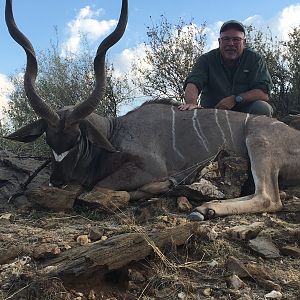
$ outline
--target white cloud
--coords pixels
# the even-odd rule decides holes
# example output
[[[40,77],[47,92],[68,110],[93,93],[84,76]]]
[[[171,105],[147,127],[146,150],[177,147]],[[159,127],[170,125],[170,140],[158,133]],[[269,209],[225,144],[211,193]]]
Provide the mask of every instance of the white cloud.
[[[115,70],[121,73],[126,73],[130,72],[132,63],[138,59],[141,59],[145,57],[147,48],[149,50],[147,45],[143,43],[142,43],[133,48],[128,48],[123,50],[120,54],[116,55],[114,59]],[[150,66],[145,63],[143,67],[146,68],[150,68],[148,67]]]
[[[299,19],[300,11],[300,4],[295,4],[297,5],[292,5],[283,9],[280,14],[278,20],[277,25],[278,23],[278,27],[277,27],[281,37],[286,40],[287,38],[288,40],[288,33],[295,27],[299,26],[300,24],[300,17]]]
[[[101,10],[93,11],[90,6],[86,6],[80,10],[78,14],[75,19],[71,21],[67,24],[69,37],[62,47],[62,55],[66,55],[69,53],[75,53],[80,50],[80,44],[82,36],[86,36],[88,40],[93,42],[101,37],[106,35],[112,31],[117,24],[117,20],[105,20],[99,21],[95,18],[100,14]]]
[[[3,108],[7,108],[8,104],[9,96],[10,94],[13,90],[13,86],[11,82],[9,80],[6,75],[0,74],[0,120],[3,119],[3,115],[2,112]]]
[[[274,36],[278,36],[279,39],[288,40],[288,33],[295,27],[300,26],[300,17],[299,19],[300,11],[300,4],[294,4],[296,5],[291,5],[285,8],[272,18],[268,19],[262,18],[264,17],[260,15],[256,15],[250,16],[244,20],[240,20],[243,24],[248,25],[252,25],[259,30],[266,31],[267,28],[269,28]],[[225,20],[221,21],[218,21],[212,24],[210,24],[206,27],[205,32],[207,36],[207,44],[206,51],[219,47],[218,46],[219,29]]]

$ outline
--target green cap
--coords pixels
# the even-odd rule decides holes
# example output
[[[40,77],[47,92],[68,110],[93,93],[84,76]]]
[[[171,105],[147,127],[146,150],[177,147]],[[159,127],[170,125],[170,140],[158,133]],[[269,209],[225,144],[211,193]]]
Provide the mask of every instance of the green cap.
[[[245,30],[244,25],[240,22],[236,20],[230,20],[228,21],[223,23],[223,24],[220,29],[220,33],[224,32],[227,29],[231,27],[237,29],[245,34]]]

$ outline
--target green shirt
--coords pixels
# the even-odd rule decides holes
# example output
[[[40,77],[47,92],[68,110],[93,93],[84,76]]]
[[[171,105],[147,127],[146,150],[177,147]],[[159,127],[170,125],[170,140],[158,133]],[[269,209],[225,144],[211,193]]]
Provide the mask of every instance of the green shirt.
[[[214,107],[219,101],[228,96],[235,95],[254,89],[260,89],[269,94],[272,86],[272,83],[270,75],[267,69],[265,61],[262,56],[253,50],[248,48],[244,49],[244,51],[238,62],[231,68],[225,66],[223,62],[219,48],[217,48],[200,56],[186,80],[184,84],[184,89],[188,83],[194,83],[197,87],[199,91],[202,91],[201,96],[201,105],[204,107]]]

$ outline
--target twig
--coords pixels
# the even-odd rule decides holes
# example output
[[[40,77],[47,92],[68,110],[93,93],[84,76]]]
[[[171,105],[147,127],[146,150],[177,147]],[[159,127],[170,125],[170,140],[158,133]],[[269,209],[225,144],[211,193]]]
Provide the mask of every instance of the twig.
[[[8,297],[3,300],[6,300],[11,299],[16,295],[22,291],[30,286],[30,284],[29,284],[25,286],[14,293]]]
[[[31,182],[37,175],[40,171],[46,167],[51,161],[52,160],[48,159],[41,165],[29,176],[25,182],[20,184],[20,189],[9,198],[8,201],[9,202],[13,201],[16,197],[23,195],[23,194],[27,187]]]

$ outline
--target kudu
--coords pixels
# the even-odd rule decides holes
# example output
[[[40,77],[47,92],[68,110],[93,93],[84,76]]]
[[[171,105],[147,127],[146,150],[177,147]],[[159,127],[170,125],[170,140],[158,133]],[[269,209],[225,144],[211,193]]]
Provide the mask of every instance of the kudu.
[[[171,184],[171,178],[180,178],[180,174],[186,174],[186,170],[193,169],[200,163],[215,155],[221,147],[235,152],[240,156],[249,157],[255,185],[255,195],[232,199],[205,203],[196,209],[205,216],[213,214],[217,216],[233,214],[263,212],[273,212],[281,209],[282,205],[279,195],[278,177],[290,182],[300,181],[300,132],[277,120],[263,116],[257,116],[225,110],[207,109],[188,111],[179,111],[175,105],[159,103],[147,103],[122,117],[106,118],[93,113],[105,91],[105,52],[120,39],[124,32],[127,22],[127,0],[122,0],[121,14],[116,29],[100,44],[94,61],[95,79],[95,88],[90,97],[84,102],[71,108],[63,108],[55,113],[36,92],[35,83],[37,72],[37,62],[32,45],[24,35],[20,32],[15,24],[12,12],[12,0],[6,0],[6,21],[10,34],[25,50],[27,57],[27,64],[24,82],[27,97],[30,104],[41,119],[25,126],[9,136],[8,138],[19,141],[28,142],[35,140],[45,132],[47,142],[53,152],[53,166],[50,182],[57,187],[73,181],[86,186],[98,186],[118,190],[137,191],[137,194],[149,191],[158,187],[157,192],[166,190]]]

